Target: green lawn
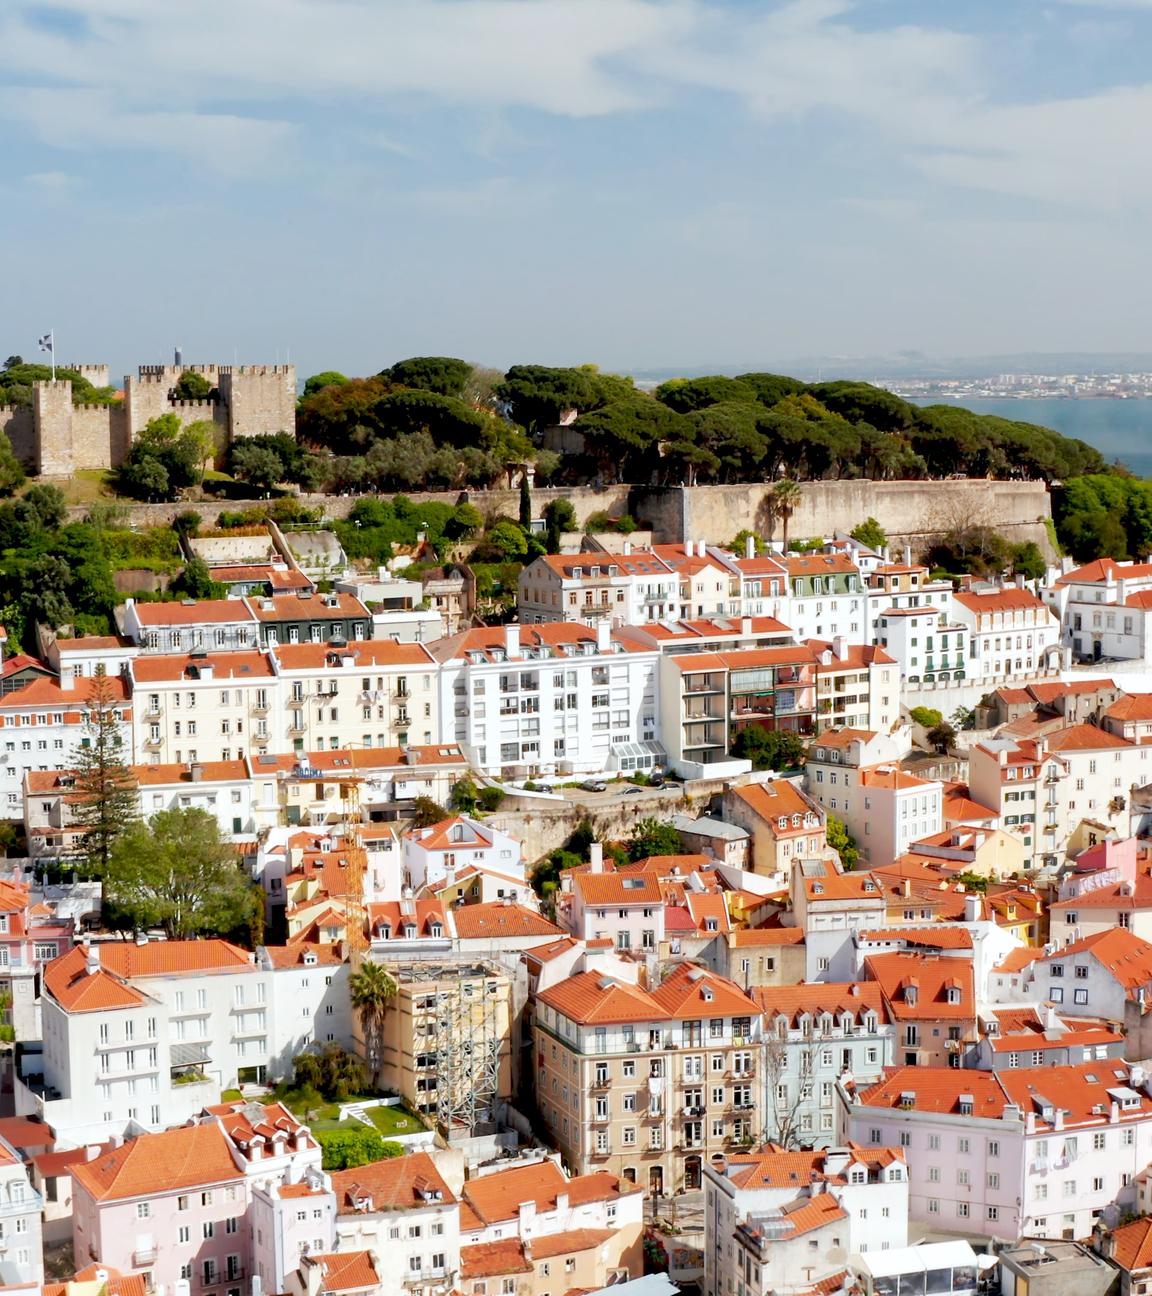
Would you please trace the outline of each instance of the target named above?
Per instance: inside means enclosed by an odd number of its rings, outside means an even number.
[[[323,1101],[301,1101],[301,1096],[297,1090],[278,1087],[272,1096],[283,1102],[295,1114],[306,1120],[315,1131],[352,1130],[365,1128],[362,1122],[354,1119],[338,1120],[341,1103]],[[376,1107],[367,1109],[365,1114],[384,1138],[399,1134],[415,1133],[424,1127],[401,1107]],[[346,1102],[364,1101],[374,1098],[375,1094],[350,1095]]]

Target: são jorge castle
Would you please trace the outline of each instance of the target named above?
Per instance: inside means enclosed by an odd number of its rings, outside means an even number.
[[[295,431],[296,377],[294,365],[140,365],[138,375],[124,377],[123,399],[108,405],[73,405],[71,380],[35,382],[31,407],[0,405],[0,428],[7,433],[16,454],[36,475],[69,476],[79,469],[108,469],[122,465],[130,446],[147,423],[158,416],[174,412],[183,423],[212,419],[230,439]],[[189,371],[202,375],[212,387],[211,396],[202,400],[176,400],[173,393],[180,376]],[[67,365],[97,387],[109,386],[108,365]]]

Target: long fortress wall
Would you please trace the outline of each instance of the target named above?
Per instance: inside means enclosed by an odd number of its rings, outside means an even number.
[[[848,531],[869,517],[874,517],[894,540],[910,543],[915,548],[931,537],[963,523],[987,524],[1014,541],[1034,540],[1051,557],[1047,520],[1051,518],[1050,496],[1044,482],[954,479],[942,481],[885,481],[853,480],[800,483],[800,498],[787,526],[790,538],[797,539]],[[646,523],[665,541],[700,540],[724,544],[744,527],[780,542],[784,530],[772,507],[772,483],[748,483],[735,485],[658,488],[633,487],[629,497],[629,511],[642,525]]]
[[[801,538],[849,530],[869,516],[877,518],[895,543],[909,543],[917,552],[930,537],[966,521],[988,524],[1014,541],[1033,540],[1052,558],[1046,519],[1050,518],[1050,497],[1043,483],[973,480],[874,482],[864,481],[803,483],[800,503],[789,525],[790,537]],[[551,499],[564,498],[572,504],[580,527],[599,510],[616,517],[628,512],[643,525],[651,522],[656,542],[672,543],[690,539],[724,544],[746,527],[778,542],[783,538],[780,523],[772,520],[765,498],[771,485],[755,484],[655,489],[623,485],[602,489],[534,488],[533,511],[538,517]],[[487,491],[403,492],[411,501],[454,505],[464,496],[487,518],[518,515],[519,490],[496,489]],[[126,505],[138,526],[166,525],[191,505],[182,503]],[[301,495],[303,505],[322,508],[329,518],[345,518],[361,497],[316,495]],[[191,504],[210,521],[220,509],[242,510],[268,501],[223,500]]]

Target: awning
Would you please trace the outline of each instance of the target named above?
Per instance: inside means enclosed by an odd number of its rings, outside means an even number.
[[[197,1065],[210,1061],[207,1043],[184,1043],[171,1045],[170,1063],[172,1067]]]

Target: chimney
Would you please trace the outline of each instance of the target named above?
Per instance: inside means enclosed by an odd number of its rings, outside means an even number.
[[[756,536],[749,534],[745,540],[745,559],[752,559],[756,557]]]
[[[740,628],[740,633],[742,638],[750,638],[752,634],[752,618],[748,616],[741,617]]]
[[[905,565],[912,565],[912,552],[910,544],[905,544],[903,550],[903,561]]]
[[[518,623],[504,625],[504,641],[505,653],[508,660],[518,660],[521,654],[520,645],[520,627]]]
[[[97,944],[90,942],[87,947],[86,952],[86,974],[93,975],[100,971],[101,965],[100,950]]]
[[[200,782],[203,778],[203,765],[197,762],[190,765],[190,777],[192,782]]]
[[[569,1194],[565,1191],[556,1193],[556,1212],[558,1216],[563,1216],[569,1209]]]
[[[101,1154],[101,1147],[97,1144],[90,1144],[85,1146],[85,1161],[90,1162],[98,1158]]]
[[[251,1296],[262,1296],[262,1279],[258,1274],[254,1274],[251,1280]]]
[[[970,893],[965,895],[964,902],[964,922],[975,922],[980,920],[982,911],[981,896],[977,893]]]
[[[611,625],[606,619],[598,623],[596,627],[596,645],[598,653],[607,653],[610,649]]]
[[[1017,573],[1015,577],[1015,584],[1017,589],[1024,589],[1025,585],[1025,579],[1023,573]]]
[[[535,1220],[536,1208],[535,1199],[522,1202],[518,1205],[518,1234],[521,1239],[530,1238]]]
[[[589,856],[590,872],[595,873],[601,873],[604,871],[603,866],[603,851],[602,844],[598,842],[592,842],[589,848]]]
[[[837,660],[842,661],[846,660],[848,655],[847,650],[847,641],[845,635],[836,635],[833,639],[833,652]]]
[[[622,552],[623,556],[630,556],[632,552],[631,540],[625,537],[622,547]]]

